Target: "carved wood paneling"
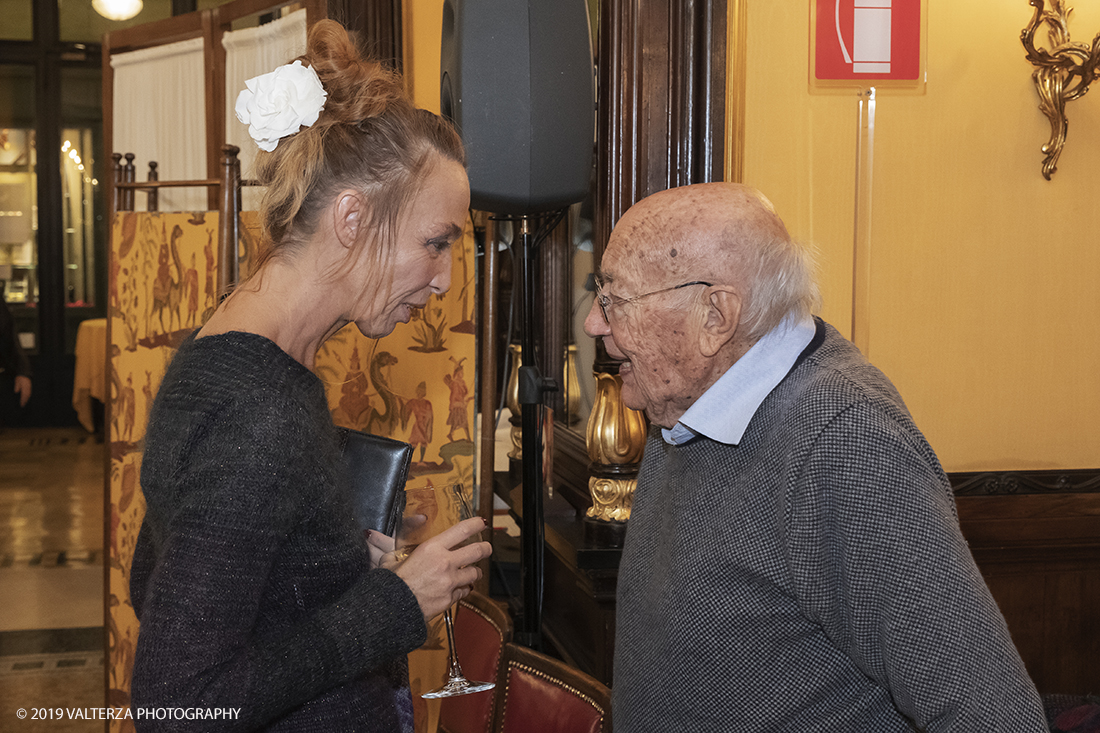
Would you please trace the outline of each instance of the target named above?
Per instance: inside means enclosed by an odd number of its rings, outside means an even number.
[[[328,17],[335,19],[347,28],[358,41],[363,50],[371,56],[400,71],[403,67],[402,0],[327,0]]]
[[[955,496],[979,496],[1002,495],[1069,493],[1100,493],[1100,469],[1087,470],[1043,471],[1012,471],[953,473],[949,475]]]
[[[597,46],[597,136],[593,241],[596,267],[615,223],[630,206],[646,196],[671,187],[723,179],[726,162],[726,76],[727,0],[604,0],[600,3]],[[575,477],[587,474],[588,459],[582,440],[572,440],[572,433],[555,446],[555,473],[564,490],[582,506],[587,506],[587,485],[574,486]],[[561,292],[543,325],[549,333],[568,335],[569,308],[567,263],[554,262],[555,285],[544,279],[547,289]],[[597,350],[596,369],[615,372],[601,346]]]
[[[615,222],[635,202],[654,192],[675,186],[722,179],[723,174],[725,127],[726,0],[607,0],[600,5],[598,52],[599,97],[597,119],[598,140],[595,239],[598,260]]]
[[[1100,470],[1063,472],[1011,472],[951,475],[955,486],[970,493],[958,494],[956,502],[961,528],[984,578],[1007,623],[1014,642],[1029,673],[1041,693],[1085,694],[1100,689],[1100,635],[1097,631],[1097,614],[1100,607]]]

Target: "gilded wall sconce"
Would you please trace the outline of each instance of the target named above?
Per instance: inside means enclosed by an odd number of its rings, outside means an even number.
[[[1063,7],[1063,0],[1049,0],[1049,9],[1047,0],[1029,0],[1036,10],[1031,21],[1021,34],[1021,40],[1027,52],[1026,57],[1036,68],[1032,74],[1040,100],[1040,109],[1051,123],[1051,137],[1041,149],[1045,156],[1042,168],[1043,176],[1050,181],[1066,139],[1068,123],[1065,113],[1065,103],[1082,96],[1100,73],[1100,33],[1093,40],[1091,45],[1071,42],[1068,27],[1068,19],[1072,9]],[[1034,40],[1035,32],[1044,24],[1049,25],[1050,50],[1037,47]]]

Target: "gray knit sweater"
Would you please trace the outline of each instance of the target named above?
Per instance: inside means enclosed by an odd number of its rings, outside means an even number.
[[[615,731],[621,733],[647,731],[881,733],[912,730],[999,733],[1047,731],[1040,701],[958,528],[950,486],[936,458],[889,381],[832,328],[819,322],[819,337],[758,409],[738,447],[700,438],[678,447],[665,444],[654,430],[647,444],[619,575],[613,697]]]
[[[316,376],[264,337],[236,332],[185,342],[171,363],[155,400],[147,434],[140,480],[148,507],[135,552],[130,581],[132,601],[141,623],[132,683],[132,703],[139,730],[403,731],[411,728],[405,655],[425,642],[426,628],[414,594],[394,573],[370,569],[366,543],[356,526],[338,468],[339,448],[322,386]],[[137,708],[240,708],[237,720],[143,720]]]

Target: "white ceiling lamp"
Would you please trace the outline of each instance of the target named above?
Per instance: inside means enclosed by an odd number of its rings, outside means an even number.
[[[99,14],[108,19],[116,21],[122,21],[131,19],[139,13],[143,8],[143,4],[142,0],[92,0],[92,6]]]

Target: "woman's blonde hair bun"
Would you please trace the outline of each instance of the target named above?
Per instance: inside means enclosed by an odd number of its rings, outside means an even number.
[[[377,264],[384,265],[391,252],[398,215],[421,183],[435,155],[466,165],[462,142],[452,124],[440,116],[416,107],[406,92],[401,75],[362,54],[341,24],[327,19],[316,22],[309,31],[306,53],[298,59],[315,70],[328,97],[316,123],[282,139],[274,151],[257,154],[255,176],[266,189],[259,209],[265,245],[253,272],[269,258],[294,249],[315,233],[321,214],[341,190],[359,190],[370,200],[371,221],[363,229],[377,244]]]

